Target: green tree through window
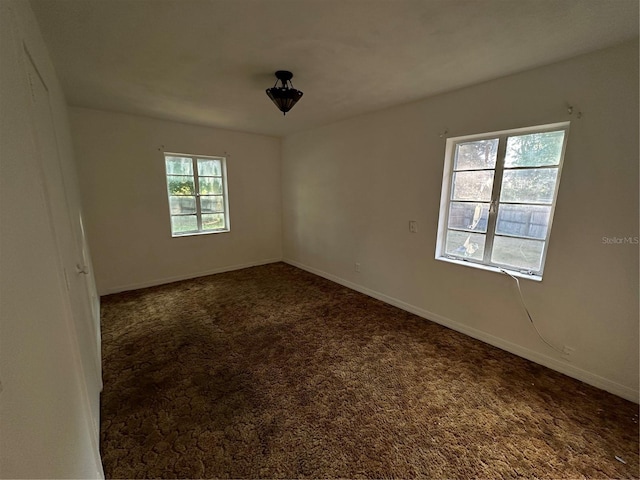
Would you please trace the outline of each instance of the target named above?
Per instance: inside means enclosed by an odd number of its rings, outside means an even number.
[[[541,278],[542,274],[568,130],[567,123],[553,125],[448,139],[440,221],[436,258],[458,260],[530,274]]]
[[[209,157],[172,154],[165,153],[165,163],[172,236],[180,236],[207,233],[225,232],[229,230],[229,220],[226,178],[226,159],[222,157]]]

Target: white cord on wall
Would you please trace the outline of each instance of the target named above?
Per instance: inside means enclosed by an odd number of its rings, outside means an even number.
[[[554,350],[564,355],[566,353],[562,350],[557,348],[547,341],[540,332],[535,324],[535,323],[526,304],[524,299],[519,281],[519,279],[505,270],[500,268],[500,271],[514,279],[518,288],[519,296],[522,305],[533,327],[540,338],[547,345]]]

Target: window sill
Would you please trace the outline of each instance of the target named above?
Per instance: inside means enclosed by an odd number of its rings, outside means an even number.
[[[172,238],[178,238],[194,236],[206,235],[222,233],[226,233],[230,232],[230,229],[224,229],[220,230],[205,231],[197,232],[189,232],[178,234],[171,234]]]
[[[501,269],[501,268],[490,266],[468,261],[460,260],[440,256],[435,258],[437,260],[460,265],[497,273],[502,274],[506,272],[510,275],[520,278],[539,282],[542,281],[542,276],[535,274],[526,274],[519,271],[506,268]]]

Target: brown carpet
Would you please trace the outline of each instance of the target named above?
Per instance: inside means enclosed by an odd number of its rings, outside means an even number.
[[[536,477],[541,478],[638,478],[638,405],[622,399],[286,264],[279,263],[103,297],[104,392],[102,398],[102,454],[107,478],[472,478]]]

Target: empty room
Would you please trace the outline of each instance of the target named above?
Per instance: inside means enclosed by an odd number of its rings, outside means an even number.
[[[0,0],[0,478],[639,478],[640,325],[639,312],[639,0]]]

